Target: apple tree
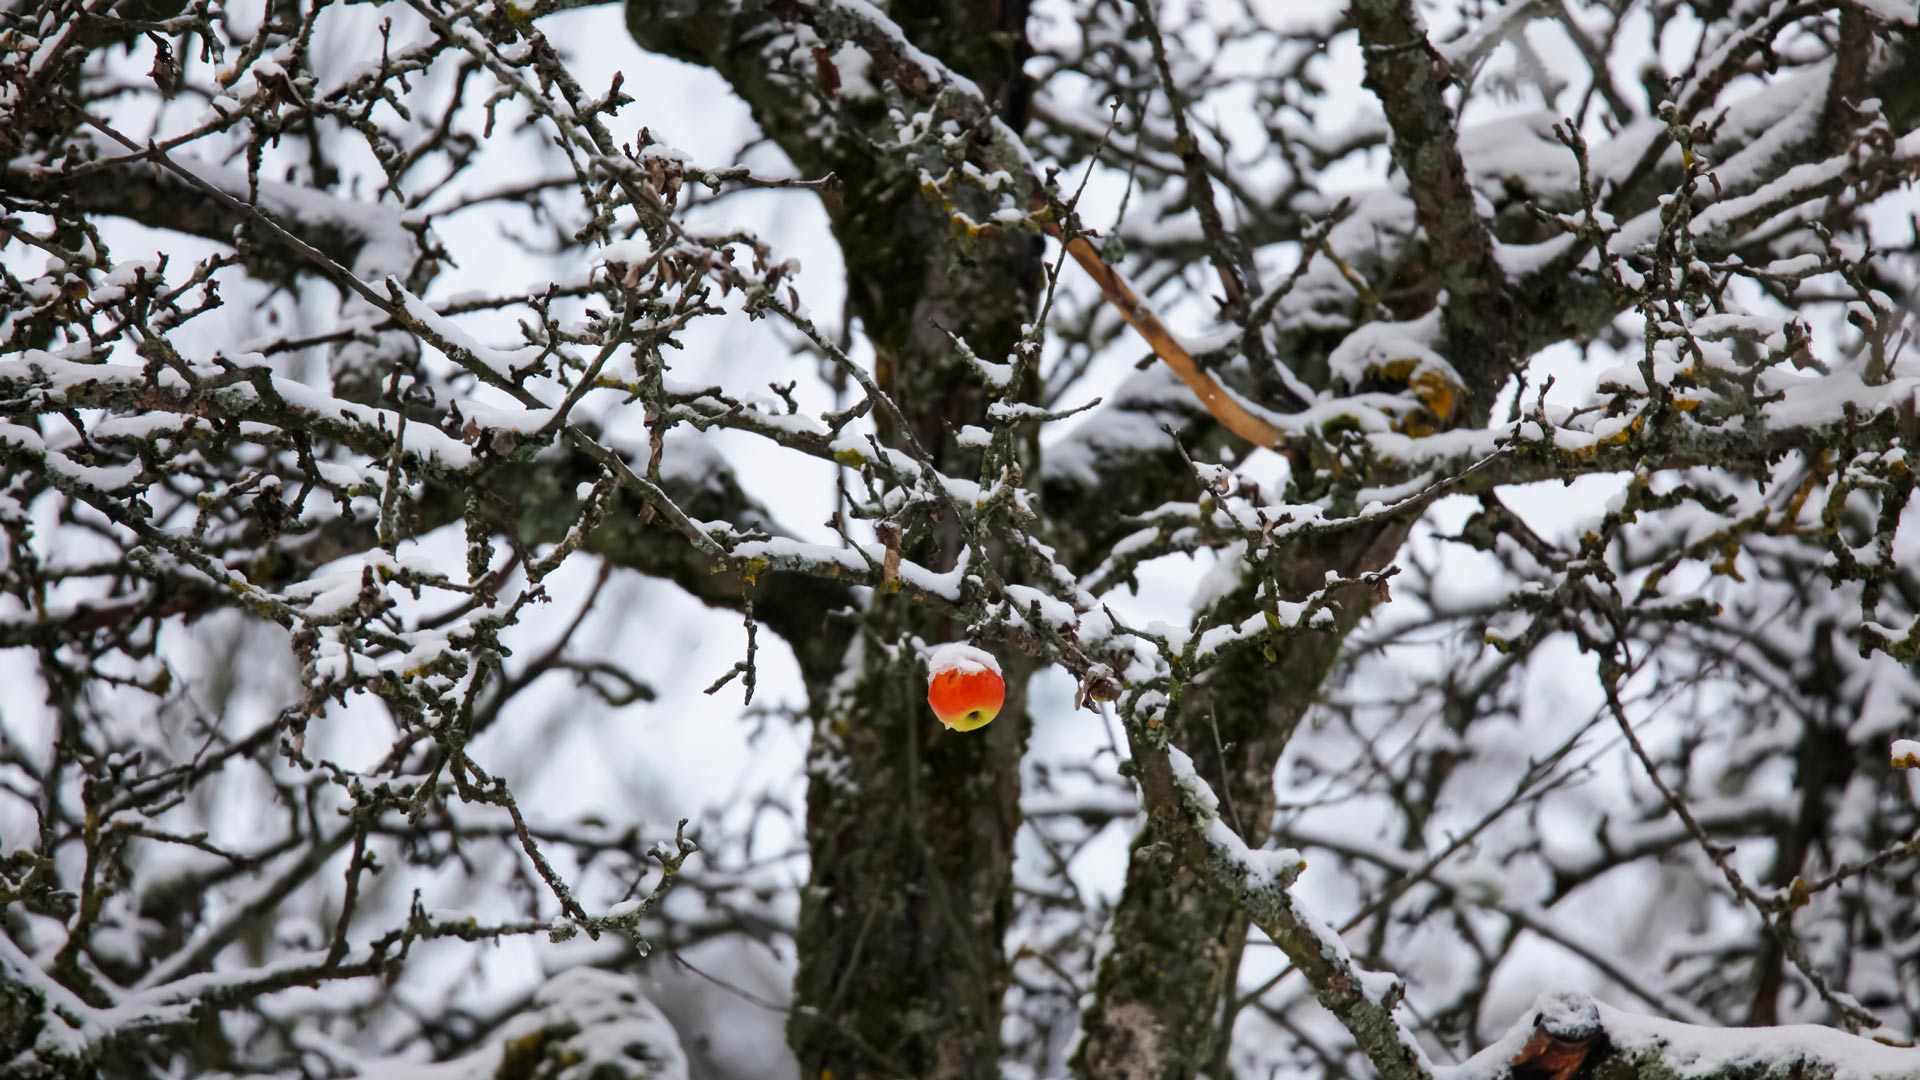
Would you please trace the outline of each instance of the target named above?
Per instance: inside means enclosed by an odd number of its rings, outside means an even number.
[[[0,13],[0,1067],[18,1076],[854,1077],[1916,1078],[1920,1054],[1920,547],[1911,500],[1920,430],[1920,17],[1910,0],[982,0],[381,0],[26,0]],[[996,658],[1006,705],[977,731],[945,731],[927,707],[929,654],[959,642]]]

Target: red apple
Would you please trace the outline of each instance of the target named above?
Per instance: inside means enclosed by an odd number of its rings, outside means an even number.
[[[984,726],[996,717],[1005,699],[1005,684],[998,663],[990,653],[967,645],[955,643],[938,647],[929,656],[928,701],[939,720],[951,730],[970,731]]]

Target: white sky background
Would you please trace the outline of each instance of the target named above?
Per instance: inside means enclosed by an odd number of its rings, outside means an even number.
[[[700,692],[744,653],[739,616],[706,609],[667,584],[620,572],[574,639],[574,649],[620,664],[658,691],[658,700],[613,710],[554,673],[519,698],[471,750],[476,760],[507,778],[521,805],[549,824],[595,815],[616,826],[642,822],[649,836],[670,836],[675,817],[745,820],[744,798],[772,787],[800,801],[806,732],[777,710],[801,706],[797,667],[779,639],[762,634],[755,715],[742,715],[738,683],[709,698]],[[747,111],[715,74],[644,53],[630,40],[618,4],[551,16],[540,25],[590,93],[602,90],[619,71],[632,98],[612,128],[624,140],[643,126],[699,164],[728,165],[757,134]],[[442,946],[437,965],[419,952],[406,977],[422,1009],[454,1004],[487,1013],[600,946],[508,940],[498,947]],[[227,722],[239,730],[271,716],[292,696],[295,676],[278,631],[223,614],[165,631],[166,658],[184,683],[246,649]],[[734,393],[793,379],[804,412],[832,405],[814,360],[795,355],[768,322],[706,318],[681,337],[686,350],[670,359],[678,380],[725,385]],[[839,255],[814,196],[799,192],[740,192],[694,214],[691,222],[750,226],[782,256],[800,259],[800,296],[823,325],[838,324],[844,291]],[[731,463],[739,480],[792,536],[830,543],[833,468],[740,433],[698,436]],[[441,273],[427,299],[526,288],[585,274],[591,252],[535,259],[497,233],[493,211],[443,220],[436,231],[460,264]],[[1591,713],[1598,699],[1588,659],[1552,645],[1531,666],[1524,751]],[[1030,761],[1083,762],[1109,744],[1098,717],[1071,711],[1071,680],[1054,671],[1035,681]],[[1537,940],[1513,954],[1485,1011],[1500,1027],[1541,988],[1585,988],[1620,997],[1579,960]],[[1140,592],[1107,598],[1132,623],[1189,621],[1194,587],[1216,558],[1161,559],[1141,574]],[[382,709],[358,698],[312,725],[308,753],[358,766],[392,746]],[[1505,497],[1546,535],[1567,535],[1598,513],[1619,483],[1599,477],[1569,487],[1541,484]],[[1444,568],[1435,575],[1466,599],[1495,577],[1483,557],[1430,537],[1457,528],[1473,504],[1453,499],[1436,506],[1415,546]],[[373,19],[392,17],[396,43],[421,31],[404,4],[344,9],[358,25],[314,42],[323,86],[371,54]],[[533,608],[507,638],[524,656],[538,654],[576,614],[595,569],[578,558],[549,583],[554,604]],[[1552,845],[1590,842],[1590,809],[1629,780],[1609,756],[1586,788],[1546,802],[1537,821]],[[44,745],[50,729],[29,657],[0,652],[0,716],[29,745]],[[481,865],[471,880],[451,873],[428,885],[425,906],[511,916],[520,901],[499,891],[506,865]],[[1334,41],[1319,70],[1330,91],[1329,122],[1378,115],[1360,80],[1358,49],[1350,32]],[[214,842],[250,849],[275,830],[260,814],[264,785],[237,779],[218,789],[230,805],[214,815]],[[463,188],[511,183],[542,158],[509,119],[521,111],[506,105],[484,165],[463,177]],[[1083,889],[1117,894],[1129,832],[1116,824],[1073,865]],[[1584,398],[1605,362],[1562,346],[1534,359],[1534,372],[1556,376],[1556,400]],[[784,973],[762,950],[738,949],[712,963],[762,996],[784,996]],[[1130,341],[1110,353],[1062,399],[1069,406],[1112,391],[1142,351]],[[1336,876],[1308,871],[1298,887],[1325,917],[1338,923],[1365,901]],[[116,259],[145,257],[161,242],[183,262],[212,247],[128,225],[111,235]],[[1575,898],[1596,940],[1630,940],[1640,906]],[[189,325],[209,352],[250,334],[257,315],[236,302],[234,309]],[[314,287],[299,310],[283,294],[268,303],[281,319],[326,330],[339,312],[330,288]],[[395,923],[418,876],[393,871],[362,915],[366,927]],[[1111,222],[1125,178],[1101,173],[1090,182],[1081,213],[1096,226]],[[1317,800],[1325,791],[1290,780],[1293,757],[1331,749],[1307,730],[1279,769],[1282,803]],[[1585,71],[1562,33],[1537,24],[1527,37],[1558,73]],[[1378,184],[1387,164],[1383,151],[1334,171],[1332,187],[1358,191]],[[613,903],[627,884],[563,867],[591,911]],[[1346,806],[1326,821],[1364,843],[1386,819],[1379,807]],[[746,1029],[778,1041],[782,1019],[742,1005],[724,1017],[734,1035]],[[465,563],[459,532],[446,529],[411,546],[446,566]],[[1423,981],[1445,982],[1442,941],[1430,956],[1402,956],[1418,1003]],[[1178,331],[1202,336],[1211,304],[1199,290],[1191,302],[1163,313]],[[1542,107],[1537,92],[1501,104],[1476,97],[1467,124]],[[798,845],[798,824],[765,818],[757,839],[769,855]],[[778,150],[761,143],[745,159],[759,174],[792,174]],[[1278,969],[1276,952],[1251,948],[1243,979],[1253,984]],[[516,339],[510,320],[462,322],[490,345]],[[1296,21],[1339,5],[1269,2],[1262,7]],[[804,861],[789,858],[764,872],[793,886],[804,882]],[[1659,885],[1617,874],[1606,887],[1643,898]],[[161,126],[190,124],[203,106],[179,99]],[[1675,33],[1660,51],[1669,64],[1684,64],[1692,42]],[[1451,663],[1458,650],[1406,651],[1407,664]],[[611,423],[611,435],[641,440],[638,415]],[[1277,458],[1248,467],[1265,485],[1278,482]],[[1508,883],[1499,867],[1480,867],[1503,888],[1528,889],[1524,874]],[[30,827],[7,802],[0,834]],[[683,977],[670,992],[726,997]],[[1062,285],[1084,301],[1091,293],[1069,266]],[[143,73],[151,57],[142,46],[125,69]],[[346,858],[318,880],[336,890]],[[1166,3],[1161,20],[1171,24],[1186,5]],[[1490,754],[1474,764],[1495,773],[1503,762]],[[140,131],[146,118],[128,112],[121,121]],[[1490,64],[1514,62],[1508,45]],[[1237,118],[1210,116],[1232,130]]]

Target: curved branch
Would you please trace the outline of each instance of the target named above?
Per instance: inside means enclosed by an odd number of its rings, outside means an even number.
[[[1064,243],[1070,255],[1099,287],[1103,296],[1189,389],[1211,415],[1237,436],[1256,446],[1270,448],[1281,445],[1287,437],[1279,428],[1254,413],[1245,403],[1201,368],[1189,350],[1178,340],[1119,272],[1107,263],[1088,240],[1078,235],[1067,241],[1057,225],[1048,224],[1046,232]]]

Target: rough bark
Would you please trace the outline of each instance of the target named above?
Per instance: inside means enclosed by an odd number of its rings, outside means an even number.
[[[1113,931],[1116,944],[1103,964],[1078,1066],[1083,1076],[1190,1078],[1215,1063],[1215,1049],[1231,1037],[1220,1010],[1244,946],[1249,918],[1236,894],[1210,886],[1197,863],[1179,857],[1182,823],[1152,817],[1135,846]],[[1367,53],[1367,83],[1387,110],[1395,162],[1410,178],[1418,221],[1427,243],[1425,291],[1444,293],[1446,350],[1465,380],[1466,400],[1441,422],[1483,422],[1492,398],[1518,354],[1507,283],[1494,260],[1491,233],[1479,215],[1456,141],[1454,112],[1444,99],[1445,65],[1427,42],[1411,3],[1401,0],[1356,3],[1351,13]],[[1332,632],[1295,637],[1271,663],[1254,652],[1222,665],[1189,700],[1176,702],[1178,743],[1192,755],[1196,771],[1222,795],[1235,831],[1256,849],[1267,839],[1274,802],[1272,776],[1288,741],[1336,660],[1346,635],[1371,608],[1371,598],[1356,588],[1344,597]],[[1400,520],[1324,539],[1293,555],[1275,581],[1285,595],[1302,595],[1321,585],[1332,570],[1349,576],[1379,570],[1392,561],[1412,522]],[[1296,370],[1320,371],[1333,342],[1318,335],[1293,342]],[[1248,596],[1227,601],[1246,611]]]
[[[1362,0],[1353,4],[1349,13],[1360,35],[1366,63],[1365,85],[1381,103],[1393,134],[1390,145],[1395,164],[1406,174],[1419,225],[1427,240],[1436,284],[1447,296],[1445,322],[1452,349],[1448,356],[1467,383],[1489,398],[1511,368],[1515,352],[1506,335],[1512,308],[1504,276],[1494,259],[1492,236],[1475,203],[1474,193],[1457,145],[1456,118],[1443,93],[1452,73],[1427,39],[1412,0]]]
[[[1007,664],[1008,702],[998,723],[965,737],[942,731],[927,714],[923,672],[907,643],[948,641],[964,631],[948,617],[881,593],[858,618],[854,644],[837,679],[811,678],[816,730],[809,768],[808,837],[812,868],[798,932],[799,967],[789,1037],[806,1076],[983,1077],[997,1075],[1001,1000],[1008,975],[1001,943],[1011,914],[1013,837],[1018,826],[1019,765],[1027,726],[1023,696],[1031,662]],[[1040,278],[1038,238],[1020,233],[956,238],[945,209],[922,194],[918,176],[903,164],[870,154],[859,125],[877,122],[878,102],[807,101],[750,54],[756,31],[779,19],[776,10],[744,11],[725,23],[671,3],[630,3],[629,24],[642,45],[713,66],[743,94],[763,127],[803,169],[832,170],[842,185],[826,206],[846,264],[850,312],[874,348],[876,381],[903,410],[910,432],[881,418],[881,441],[898,449],[917,443],[944,473],[966,476],[978,463],[952,440],[955,429],[982,416],[989,393],[958,353],[952,334],[988,360],[1006,358],[1033,312]],[[1018,68],[1024,52],[1025,4],[921,1],[891,11],[916,44],[975,81],[1004,118],[1017,127],[1026,96]],[[909,529],[903,547],[910,558],[943,567],[962,547],[961,525],[947,515]],[[838,106],[852,134],[824,139],[809,121],[813,109]]]
[[[1111,926],[1116,947],[1109,951],[1099,975],[1094,1003],[1084,1018],[1086,1035],[1076,1064],[1082,1076],[1104,1078],[1191,1077],[1208,1067],[1229,1032],[1221,1029],[1220,1010],[1246,941],[1247,919],[1237,895],[1210,882],[1199,864],[1182,856],[1178,825],[1151,818],[1131,852],[1125,887]],[[1176,742],[1189,749],[1197,774],[1219,792],[1227,822],[1253,848],[1267,837],[1275,805],[1273,776],[1278,760],[1335,662],[1346,635],[1373,607],[1367,590],[1356,587],[1343,591],[1334,628],[1294,639],[1273,661],[1252,650],[1224,663],[1177,701]],[[1405,539],[1406,525],[1397,523],[1301,551],[1289,564],[1281,589],[1300,596],[1323,584],[1329,571],[1349,577],[1384,567]],[[1224,602],[1245,611],[1252,597],[1245,591]]]

